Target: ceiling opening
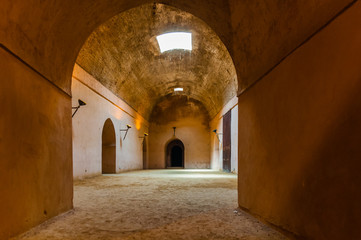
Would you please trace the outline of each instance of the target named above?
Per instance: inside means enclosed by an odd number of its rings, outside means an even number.
[[[175,49],[192,50],[192,34],[188,32],[170,32],[172,33],[167,33],[160,35],[156,37],[160,48],[161,53]]]

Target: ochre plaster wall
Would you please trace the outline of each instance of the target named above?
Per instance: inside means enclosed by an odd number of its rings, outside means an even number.
[[[164,100],[154,108],[150,119],[149,136],[149,168],[165,168],[165,150],[168,143],[174,139],[178,139],[183,142],[185,149],[184,168],[210,168],[210,140],[209,117],[203,105],[202,105],[196,100],[189,99],[185,96],[176,96]],[[173,134],[173,127],[176,127],[176,135]]]
[[[73,72],[72,93],[72,103],[74,107],[78,105],[78,99],[85,101],[87,105],[80,108],[73,118],[73,159],[74,163],[73,172],[75,179],[101,174],[102,170],[102,132],[105,121],[109,118],[114,125],[116,137],[116,171],[119,172],[139,169],[143,169],[143,154],[142,139],[138,137],[143,135],[143,133],[148,131],[148,122],[127,104],[116,96],[103,86],[99,82],[77,65],[76,64]],[[132,126],[124,140],[125,132],[119,129],[126,129],[127,124]]]
[[[239,97],[239,205],[260,216],[273,224],[310,239],[361,239],[361,206],[361,173],[361,43],[361,4],[358,2],[297,50],[258,83]]]
[[[230,17],[233,33],[232,32],[233,41],[232,56],[236,66],[237,74],[239,78],[238,86],[241,93],[259,79],[280,61],[295,49],[299,45],[317,31],[346,7],[357,0],[300,0],[290,1],[250,0],[246,1],[234,0],[229,0],[229,5],[231,13]]]
[[[4,49],[0,47],[0,70],[1,74],[0,87],[0,107],[1,111],[0,126],[0,239],[6,239],[44,221],[49,218],[72,208],[73,187],[72,166],[71,124],[70,97],[58,89],[34,71]]]
[[[222,140],[223,134],[222,136],[223,126],[223,116],[229,111],[231,111],[231,171],[237,174],[238,170],[238,99],[239,98],[235,97],[229,101],[223,108],[210,122],[210,129],[212,132],[215,128],[217,130],[219,141],[215,133],[211,132],[211,149],[210,147],[211,155],[211,168],[217,170],[223,170],[223,149]]]

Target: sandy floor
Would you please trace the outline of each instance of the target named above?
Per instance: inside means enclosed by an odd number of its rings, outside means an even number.
[[[127,239],[259,239],[287,239],[283,236],[246,213],[237,210],[237,180],[235,175],[205,170],[150,170],[125,173],[114,175],[105,175],[81,181],[76,182],[74,188],[74,210],[52,219],[14,239],[40,240],[51,239],[100,239],[104,240]]]

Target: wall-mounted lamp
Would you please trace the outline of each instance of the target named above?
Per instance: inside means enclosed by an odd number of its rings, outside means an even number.
[[[217,129],[215,129],[211,132],[214,132],[216,135],[219,142],[220,144],[221,142],[221,141],[219,137],[219,135],[222,135],[222,133],[217,133]]]
[[[174,133],[174,135],[175,137],[176,127],[173,127]]]
[[[85,102],[79,99],[78,100],[78,104],[80,104],[76,107],[72,107],[72,109],[76,109],[74,113],[72,114],[72,118],[73,117],[81,106],[85,106],[87,104]]]
[[[131,127],[131,125],[127,125],[127,129],[120,129],[120,131],[126,131],[126,132],[124,136],[123,141],[124,141],[127,135],[128,131]]]
[[[139,137],[140,138],[144,138],[148,136],[148,133],[144,133],[144,135]]]

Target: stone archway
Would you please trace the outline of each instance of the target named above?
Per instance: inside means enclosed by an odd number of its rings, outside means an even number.
[[[108,118],[105,122],[103,127],[102,136],[102,173],[115,173],[116,171],[116,139],[114,126],[111,120]]]
[[[24,135],[15,134],[11,131],[1,131],[3,137],[8,139],[7,144],[17,146],[21,143],[29,143],[29,149],[38,149],[42,145],[44,150],[30,156],[23,154],[15,159],[18,161],[33,162],[32,167],[44,166],[44,171],[39,173],[37,169],[20,164],[15,169],[21,176],[28,176],[16,180],[20,186],[27,186],[28,192],[18,192],[18,188],[6,189],[5,195],[20,194],[18,206],[25,207],[14,209],[5,209],[3,218],[9,220],[0,227],[0,238],[6,238],[37,224],[64,211],[72,208],[73,191],[72,154],[72,132],[71,105],[71,87],[73,70],[76,59],[81,48],[88,37],[97,27],[112,17],[120,13],[143,4],[158,2],[147,0],[121,0],[117,1],[101,0],[71,2],[67,0],[55,0],[51,2],[17,1],[3,0],[0,12],[0,53],[2,61],[2,73],[10,81],[3,81],[0,88],[6,92],[2,107],[5,125],[9,122],[12,126],[20,125],[32,130],[33,134]],[[177,1],[167,0],[162,2],[195,15],[207,23],[217,33],[228,48],[232,48],[231,39],[230,9],[227,1],[205,0],[193,1],[181,0]],[[35,214],[32,208],[26,207],[31,205],[43,209],[47,208],[48,215],[45,219],[42,211]],[[12,148],[6,148],[5,155],[9,156],[8,161],[13,162],[15,158]],[[13,182],[14,174],[10,173],[3,178],[8,182]],[[44,193],[48,195],[46,204],[39,200]],[[15,110],[7,102],[22,105]],[[42,189],[52,189],[52,194],[45,193]],[[40,177],[46,179],[40,183],[35,180]],[[18,116],[27,116],[28,121],[24,124],[24,118]],[[24,86],[21,89],[14,86]],[[34,124],[38,122],[41,126]],[[11,199],[9,203],[15,201]]]
[[[185,150],[184,145],[182,141],[178,139],[175,139],[167,144],[166,151],[166,168],[184,168],[185,158]]]
[[[116,15],[133,8],[146,4],[154,3],[154,1],[148,0],[126,0],[114,1],[102,0],[73,2],[57,0],[49,4],[45,3],[41,4],[35,4],[30,1],[9,1],[2,2],[2,11],[8,13],[12,13],[16,9],[16,15],[22,16],[18,18],[11,18],[11,14],[2,14],[0,18],[2,23],[8,22],[19,27],[11,27],[9,31],[0,31],[1,42],[27,63],[39,72],[44,77],[66,93],[71,95],[71,78],[75,62],[79,52],[89,35],[100,25]],[[190,13],[198,17],[204,21],[213,29],[226,45],[228,49],[231,49],[231,26],[229,17],[230,13],[228,2],[203,0],[190,2],[186,0],[175,1],[167,0],[161,2],[163,3]],[[24,41],[14,41],[15,38],[22,39],[27,39]],[[31,26],[22,23],[32,22]],[[52,21],[45,21],[42,19],[50,19],[51,17]]]

